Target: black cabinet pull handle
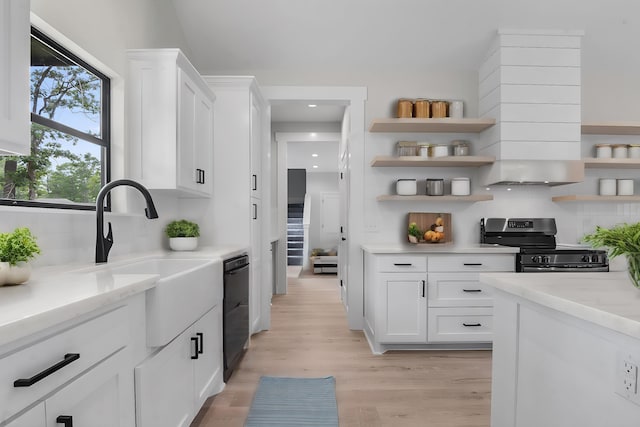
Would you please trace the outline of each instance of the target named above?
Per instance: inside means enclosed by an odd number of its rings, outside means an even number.
[[[253,205],[253,219],[256,220],[257,218],[257,204],[253,203],[255,204],[251,204]]]
[[[480,263],[465,263],[462,265],[467,266],[481,266],[484,264]]]
[[[198,344],[198,354],[203,354],[203,333],[200,332],[196,333],[196,334],[199,339]]]
[[[482,292],[482,290],[480,289],[463,289],[463,292],[473,293]]]
[[[205,184],[205,170],[201,170],[202,177],[201,179],[201,183],[204,184]]]
[[[37,374],[30,378],[24,379],[19,379],[14,382],[14,387],[28,387],[40,381],[50,375],[63,368],[71,363],[76,360],[80,358],[80,353],[69,353],[64,355],[64,359],[61,361]]]
[[[193,352],[191,356],[191,359],[198,359],[199,352],[198,351],[199,346],[198,341],[198,337],[191,337],[191,341],[194,345],[193,348]]]
[[[394,263],[394,266],[412,266],[412,263]]]
[[[65,427],[73,427],[73,420],[72,416],[65,415],[61,415],[56,418],[56,423],[59,424],[64,424]]]
[[[422,297],[424,298],[426,295],[426,281],[424,280],[422,280]]]
[[[255,174],[252,175],[253,181],[253,183],[252,190],[257,191],[257,175]]]
[[[463,323],[463,326],[468,327],[478,327],[483,326],[479,323],[475,323],[471,324]]]

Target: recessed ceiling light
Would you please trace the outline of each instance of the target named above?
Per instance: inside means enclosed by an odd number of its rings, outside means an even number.
[[[511,188],[507,188],[507,191],[511,191]]]
[[[308,105],[309,108],[313,108],[317,107],[317,104],[308,104]]]
[[[316,132],[310,132],[310,136],[312,137],[316,137],[317,136]]]
[[[313,168],[318,168],[318,165],[313,165]]]
[[[316,153],[313,153],[312,156],[313,157],[317,157],[320,156]]]

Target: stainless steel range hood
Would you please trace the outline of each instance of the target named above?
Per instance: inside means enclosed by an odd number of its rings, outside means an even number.
[[[484,166],[480,171],[480,179],[484,186],[497,185],[538,185],[555,186],[580,182],[584,180],[584,165],[582,161],[574,160],[500,160],[489,166]]]

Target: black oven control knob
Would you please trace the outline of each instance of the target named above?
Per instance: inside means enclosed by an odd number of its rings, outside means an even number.
[[[584,255],[581,257],[581,261],[585,263],[591,262],[590,261],[590,256],[588,255]]]
[[[548,256],[542,256],[541,259],[541,263],[546,264],[548,264],[550,261],[550,257]]]
[[[602,262],[600,260],[600,257],[597,255],[595,254],[591,256],[591,261],[594,263]]]
[[[541,262],[541,258],[543,257],[536,255],[534,257],[533,255],[531,259],[533,263],[539,263]]]

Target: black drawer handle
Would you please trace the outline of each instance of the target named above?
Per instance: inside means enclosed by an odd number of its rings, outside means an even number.
[[[200,332],[196,333],[196,334],[199,339],[198,342],[198,354],[203,354],[203,333]]]
[[[422,297],[424,298],[426,295],[425,289],[426,287],[426,281],[424,280],[422,280]]]
[[[463,323],[463,326],[468,327],[478,327],[482,326],[481,323],[475,323],[471,324]]]
[[[257,175],[255,174],[252,175],[253,181],[253,185],[252,190],[257,191]]]
[[[394,266],[412,266],[412,263],[394,263]]]
[[[463,292],[472,293],[482,292],[482,290],[480,289],[463,289]]]
[[[463,263],[464,266],[481,266],[484,264],[480,263]]]
[[[26,379],[19,379],[14,382],[14,387],[28,387],[36,383],[59,370],[68,365],[74,361],[80,358],[80,353],[70,353],[64,355],[64,359],[61,361],[37,374],[30,378]]]
[[[56,423],[59,424],[64,424],[65,427],[73,427],[73,420],[72,416],[65,415],[61,415],[56,418]]]
[[[192,350],[193,350],[191,357],[191,359],[193,359],[195,360],[199,358],[199,351],[198,353],[199,346],[198,341],[198,337],[191,337],[190,339],[193,344]]]

